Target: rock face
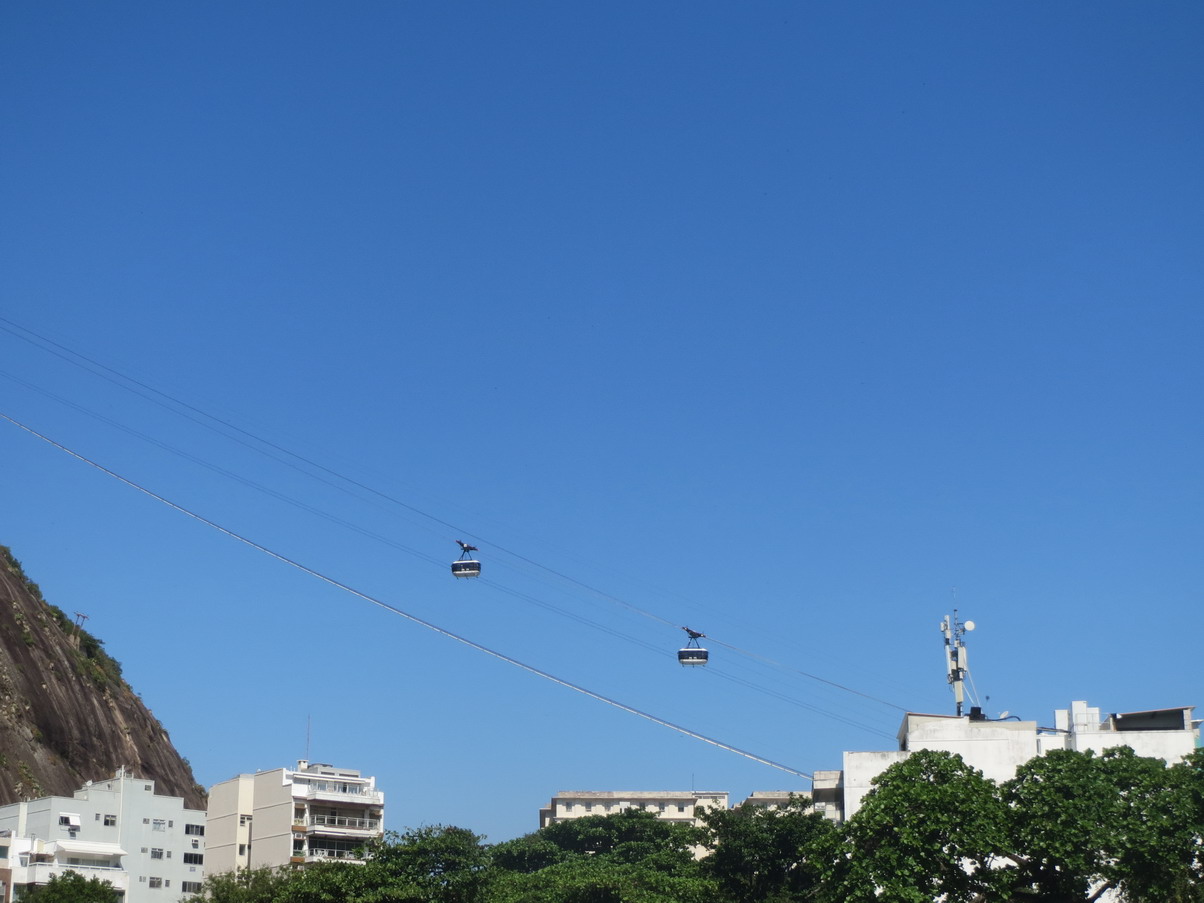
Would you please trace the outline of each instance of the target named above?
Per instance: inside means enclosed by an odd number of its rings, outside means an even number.
[[[121,765],[135,775],[156,781],[156,793],[182,797],[189,808],[205,809],[205,790],[197,784],[190,767],[173,746],[167,733],[121,676],[120,665],[105,652],[100,641],[74,623],[62,611],[44,601],[36,584],[29,581],[8,548],[0,545],[0,804],[49,795],[70,796],[86,782],[112,776]]]

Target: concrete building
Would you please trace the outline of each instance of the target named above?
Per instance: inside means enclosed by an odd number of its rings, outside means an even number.
[[[208,869],[213,873],[268,866],[300,865],[334,859],[359,861],[359,854],[366,843],[383,837],[384,794],[375,788],[375,777],[365,777],[358,771],[300,760],[296,769],[282,768],[237,776],[210,789],[208,816]]]
[[[129,888],[129,876],[122,866],[121,859],[126,853],[118,844],[72,840],[49,841],[32,837],[16,835],[11,830],[2,830],[0,834],[0,900],[9,903],[15,898],[19,900],[29,888],[47,884],[52,877],[60,877],[68,871],[74,871],[88,878],[99,878],[108,882],[119,895],[126,896]]]
[[[1198,746],[1200,722],[1192,719],[1193,706],[1100,716],[1100,709],[1075,700],[1068,709],[1056,710],[1053,727],[1041,727],[1034,721],[984,718],[978,709],[972,709],[969,717],[907,713],[898,732],[899,746],[895,751],[844,752],[844,770],[815,772],[812,795],[817,809],[838,822],[857,812],[876,775],[920,749],[948,751],[960,755],[965,762],[998,783],[1010,779],[1022,764],[1053,749],[1090,750],[1098,752],[1118,746],[1130,746],[1138,755],[1159,758],[1173,765]]]
[[[778,809],[789,804],[792,800],[805,801],[810,801],[811,793],[804,791],[755,791],[735,808],[753,806],[768,809]]]
[[[658,818],[693,826],[701,825],[698,815],[707,808],[728,808],[728,793],[712,791],[562,791],[553,796],[548,807],[540,810],[540,828],[553,823],[591,815],[613,814],[631,808],[640,809],[656,814]]]
[[[205,865],[205,812],[184,808],[182,798],[156,795],[153,781],[132,776],[121,769],[112,779],[88,783],[72,797],[49,797],[0,806],[0,877],[4,882],[4,902],[20,896],[24,887],[46,884],[50,877],[68,870],[108,880],[128,903],[167,903],[201,890]]]

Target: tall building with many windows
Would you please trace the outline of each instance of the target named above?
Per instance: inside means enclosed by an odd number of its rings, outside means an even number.
[[[71,797],[56,796],[0,806],[0,879],[4,884],[4,903],[23,893],[20,888],[46,884],[51,877],[71,871],[109,881],[128,903],[175,903],[181,896],[200,891],[204,877],[206,828],[204,812],[185,808],[182,798],[156,795],[153,781],[130,775],[122,768],[113,778],[88,783]]]
[[[365,843],[383,837],[384,794],[375,787],[375,778],[362,776],[359,771],[300,760],[295,769],[282,768],[237,776],[210,788],[208,816],[208,869],[212,873],[268,866],[298,865],[334,859],[358,861]]]

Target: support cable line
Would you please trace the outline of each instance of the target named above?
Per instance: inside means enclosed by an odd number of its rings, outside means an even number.
[[[742,649],[712,637],[711,641],[716,645],[722,646],[747,657],[803,676],[813,680],[898,710],[906,712],[907,708],[865,693],[844,685],[778,662],[774,660],[750,651]]]
[[[401,508],[459,536],[466,536],[537,570],[663,626],[677,629],[679,624],[510,549],[487,540],[448,521],[247,430],[57,342],[0,315],[0,330],[101,378],[152,403],[327,486],[367,502],[348,485]],[[19,384],[242,484],[432,564],[439,560],[368,530],[177,449],[33,385],[17,377],[0,371]],[[902,712],[908,708],[711,637],[712,642],[736,654],[787,673],[796,675]],[[597,626],[592,622],[525,595],[512,593],[528,602],[561,612],[567,617]],[[608,627],[599,629],[614,634]]]
[[[480,540],[479,536],[384,492],[231,423],[50,339],[1,315],[0,330],[31,344],[187,419],[298,471],[331,486],[335,484],[266,452],[263,448],[239,439],[184,412],[189,412],[228,429],[271,449],[405,509],[457,534]],[[489,543],[492,548],[664,625],[676,627],[676,623],[588,585],[574,578],[495,543]],[[147,392],[184,410],[179,410],[154,399]],[[53,347],[46,348],[38,342]]]
[[[37,386],[9,372],[0,370],[0,375],[42,395],[125,433],[235,482],[361,535],[378,541],[385,545],[440,566],[444,563],[428,554],[397,542],[309,504],[284,494],[152,437]]]
[[[812,774],[783,764],[700,733],[681,725],[631,706],[535,667],[428,621],[352,587],[258,543],[162,496],[65,446],[1,411],[0,417],[27,433],[168,507],[266,555],[347,593],[420,626],[556,684],[694,739],[790,774],[812,780]]]
[[[762,693],[805,710],[842,723],[892,741],[897,738],[894,734],[871,727],[852,718],[829,711],[809,703],[801,701],[781,692],[765,687],[748,680],[712,667],[705,670],[711,675]]]
[[[340,517],[274,490],[141,432],[31,383],[11,373],[0,370],[1,375],[32,391],[123,432],[277,500],[293,506],[391,548],[405,552],[441,568],[443,561],[355,524]],[[485,584],[497,591],[585,626],[640,647],[656,655],[664,655],[664,648],[532,595],[486,579]],[[730,680],[742,683],[747,687],[836,720],[845,719],[778,692],[732,676]]]
[[[11,373],[0,370],[0,375],[44,396],[127,434],[272,498],[300,509],[367,538],[375,540],[388,547],[404,552],[440,568],[445,564],[442,560],[367,529],[338,516],[270,488],[138,431],[35,385]],[[486,585],[530,604],[558,614],[566,618],[655,652],[664,652],[661,647],[614,629],[587,617],[565,609],[526,593],[486,580]]]

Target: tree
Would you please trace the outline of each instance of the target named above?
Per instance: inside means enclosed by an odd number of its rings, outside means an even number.
[[[426,903],[475,903],[482,898],[489,855],[481,837],[466,829],[450,826],[437,825],[413,829],[401,834],[391,834],[383,841],[370,846],[367,851],[368,862],[359,867],[362,889],[357,896],[347,899],[361,899],[370,903],[416,900]]]
[[[1108,888],[1117,888],[1132,903],[1165,903],[1200,900],[1202,816],[1194,794],[1200,792],[1202,757],[1198,751],[1180,766],[1168,770],[1162,760],[1137,756],[1130,747],[1115,747],[1097,756],[1091,751],[1054,750],[1019,767],[1016,777],[1002,786],[1003,798],[1009,809],[1013,887],[1032,903],[1096,900]]]
[[[104,879],[96,877],[86,878],[76,871],[67,871],[60,875],[51,876],[47,884],[35,887],[26,893],[23,899],[40,903],[113,903],[120,898],[114,886]]]
[[[714,882],[701,875],[697,866],[668,871],[647,863],[627,863],[603,856],[578,855],[533,873],[498,872],[490,886],[488,898],[491,903],[713,903],[718,897],[718,887]]]
[[[494,868],[526,874],[535,872],[571,858],[572,853],[538,833],[527,835],[494,845],[491,849],[491,861]]]
[[[701,838],[698,830],[660,819],[653,814],[632,808],[616,814],[592,816],[554,823],[534,834],[493,847],[493,868],[487,896],[490,903],[712,903],[718,895],[716,883],[703,876],[691,850]]]
[[[840,903],[929,903],[936,899],[957,903],[999,898],[999,877],[990,866],[1004,848],[1004,811],[995,784],[954,754],[920,749],[879,775],[859,810],[828,841],[818,900]]]
[[[290,873],[266,868],[256,868],[208,875],[205,879],[200,894],[195,898],[201,903],[273,903],[282,887],[289,878]]]
[[[647,864],[648,859],[655,856],[664,868],[671,869],[694,861],[692,847],[702,842],[702,834],[696,829],[659,818],[654,814],[633,807],[611,815],[593,815],[554,823],[541,829],[537,836],[569,853],[605,856],[614,861],[631,863],[640,862]]]
[[[786,806],[771,808],[747,804],[733,809],[712,809],[701,815],[708,831],[707,845],[713,852],[701,862],[704,873],[716,879],[726,896],[737,903],[772,903],[807,899],[818,882],[820,870],[814,858],[823,847],[823,840],[836,829],[831,821],[810,809],[810,800],[793,798]]]

